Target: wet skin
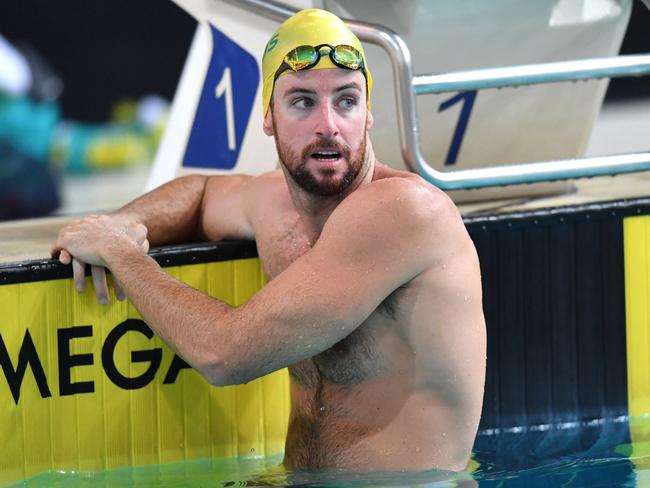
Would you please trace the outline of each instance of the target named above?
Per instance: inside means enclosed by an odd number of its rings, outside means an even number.
[[[485,348],[484,326],[480,309],[480,291],[467,278],[477,279],[472,268],[477,265],[474,257],[459,263],[453,258],[421,273],[387,296],[352,333],[328,349],[290,367],[292,408],[284,463],[291,468],[319,468],[342,467],[354,469],[422,469],[436,467],[459,470],[466,466],[480,414],[484,378]],[[257,233],[258,250],[267,275],[271,280],[311,248],[310,236],[298,214],[280,201],[290,196],[279,188],[276,197],[281,200],[265,206]],[[403,178],[430,191],[418,178],[378,165],[374,173],[375,180]],[[414,252],[403,242],[393,259],[406,259],[404,255]],[[379,226],[382,218],[391,219],[388,205],[383,216],[378,214]],[[472,254],[470,243],[460,241],[459,246],[467,246],[467,254]],[[285,180],[279,175],[267,175],[268,179],[277,178],[279,185]],[[301,333],[309,335],[309,324],[305,324]]]
[[[361,73],[336,68],[283,75],[276,83],[271,110],[264,121],[264,132],[274,137],[283,161],[282,169],[259,176],[187,177],[175,180],[110,215],[84,219],[62,230],[52,253],[65,249],[61,259],[69,262],[68,252],[84,263],[109,267],[149,325],[212,383],[219,385],[242,383],[289,365],[292,405],[284,464],[292,468],[339,468],[359,470],[443,469],[462,470],[467,464],[480,417],[485,369],[485,335],[478,259],[458,212],[446,195],[413,174],[396,171],[376,161],[367,132],[373,121],[365,102],[365,83]],[[246,304],[234,309],[169,278],[143,251],[146,246],[198,239],[242,239],[255,239],[269,283]]]

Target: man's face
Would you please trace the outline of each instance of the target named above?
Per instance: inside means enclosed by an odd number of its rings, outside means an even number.
[[[363,166],[366,156],[367,129],[372,126],[372,116],[367,109],[366,96],[366,82],[362,72],[340,69],[321,69],[282,75],[275,83],[272,105],[264,122],[264,130],[267,135],[274,135],[281,162],[293,180],[308,193],[324,196],[339,195],[354,181]]]

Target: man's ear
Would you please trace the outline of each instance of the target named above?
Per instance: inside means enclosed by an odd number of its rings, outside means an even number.
[[[368,111],[366,125],[366,129],[368,130],[373,126],[374,122],[374,118],[371,111],[369,109]]]
[[[273,108],[269,107],[266,115],[263,122],[263,129],[264,133],[268,136],[273,136],[274,134],[274,129],[272,117],[272,109]]]

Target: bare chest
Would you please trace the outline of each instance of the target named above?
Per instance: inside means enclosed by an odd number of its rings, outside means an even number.
[[[370,317],[367,321],[349,335],[328,349],[310,358],[293,365],[288,369],[292,380],[300,384],[305,388],[317,394],[324,383],[343,387],[362,384],[369,380],[389,374],[393,369],[393,363],[394,357],[385,353],[386,345],[385,336],[392,333],[391,328],[382,317]]]
[[[269,228],[257,236],[257,243],[258,253],[267,279],[272,280],[295,261],[311,249],[312,245],[305,232],[300,229],[298,224]]]

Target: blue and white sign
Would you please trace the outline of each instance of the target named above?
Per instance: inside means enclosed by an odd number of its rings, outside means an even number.
[[[254,57],[210,24],[213,41],[213,51],[183,160],[183,167],[231,170],[237,162],[260,80],[259,65]]]

